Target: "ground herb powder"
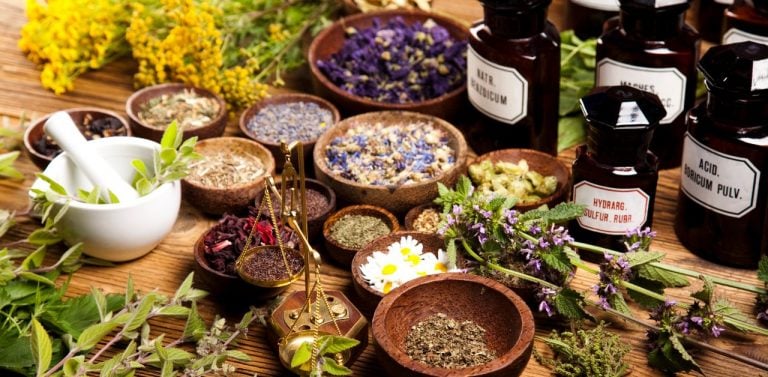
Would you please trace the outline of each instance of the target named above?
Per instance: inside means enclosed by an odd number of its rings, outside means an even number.
[[[429,233],[437,233],[438,227],[440,220],[440,216],[438,212],[433,208],[427,208],[420,212],[413,223],[413,228],[417,231]]]
[[[486,330],[471,320],[460,321],[450,318],[445,313],[437,313],[414,325],[405,338],[406,352],[412,359],[434,367],[456,369],[470,367],[484,364],[492,360],[496,357],[494,352],[488,348],[485,338]]]
[[[373,216],[361,215],[345,215],[333,224],[330,229],[330,237],[343,246],[354,249],[359,249],[375,239],[388,234],[392,231],[385,222],[379,218]]]

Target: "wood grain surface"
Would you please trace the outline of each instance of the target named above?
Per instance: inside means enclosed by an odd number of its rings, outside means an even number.
[[[76,91],[58,97],[41,87],[38,78],[39,72],[17,49],[19,30],[25,21],[23,0],[0,0],[0,114],[14,123],[24,114],[33,117],[62,109],[80,106],[97,106],[124,113],[124,102],[132,92],[132,77],[135,67],[130,60],[116,62],[96,72],[87,73],[76,81]],[[205,216],[185,203],[173,231],[153,252],[138,260],[111,267],[85,267],[76,273],[71,284],[70,295],[87,293],[92,285],[109,292],[121,292],[129,275],[135,280],[137,288],[146,291],[155,289],[169,295],[193,268],[192,252],[194,241],[216,220]],[[696,270],[752,284],[757,284],[755,272],[723,267],[702,260],[681,246],[672,230],[680,172],[676,169],[662,172],[659,182],[654,221],[658,235],[655,247],[668,253],[668,261]],[[266,341],[264,328],[255,324],[240,346],[253,360],[240,366],[238,375],[281,376],[289,374],[280,365],[273,351]],[[22,181],[0,180],[0,207],[24,211],[28,205],[26,193],[38,169],[24,155],[18,163],[26,178]],[[706,351],[696,352],[696,357],[707,376],[768,376],[768,374]],[[643,341],[645,337],[643,330],[632,325],[619,322],[612,325],[634,348],[629,356],[633,376],[656,376],[660,374],[647,367]],[[437,10],[468,21],[479,18],[483,13],[477,0],[435,0]],[[325,287],[342,291],[353,297],[349,271],[326,264],[324,271]],[[363,355],[352,367],[356,376],[379,376],[383,373],[376,360],[373,347],[370,343]],[[727,349],[738,346],[746,346],[753,349],[766,349],[767,338],[726,336],[711,343]],[[719,292],[747,312],[752,312],[754,296],[733,290],[724,289]],[[217,313],[224,313],[231,318],[238,318],[242,313],[228,313],[213,300],[205,299],[199,305],[204,317],[209,320]],[[170,337],[180,334],[183,324],[172,320],[154,321],[154,330],[168,332]],[[22,238],[37,226],[29,221],[19,225],[4,238],[3,243]],[[549,376],[549,371],[531,359],[523,376]],[[564,12],[563,0],[558,0],[550,7],[550,16],[560,27]],[[579,273],[574,284],[576,289],[587,290],[595,283],[594,277]],[[546,320],[538,320],[537,335],[546,335],[554,325]],[[684,301],[695,286],[685,290],[671,290],[674,299]],[[234,118],[227,127],[227,135],[240,135]],[[561,159],[570,165],[573,158],[573,149],[560,154]],[[303,289],[303,282],[299,281],[290,289]],[[646,314],[638,311],[639,318],[646,318]],[[537,342],[536,347],[542,348],[542,344]]]

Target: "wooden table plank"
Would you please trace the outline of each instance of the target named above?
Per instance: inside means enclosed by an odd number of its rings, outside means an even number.
[[[79,106],[99,106],[123,113],[125,101],[132,91],[131,75],[135,66],[129,61],[116,62],[97,72],[87,73],[77,80],[75,92],[58,97],[40,87],[38,70],[22,56],[16,45],[20,27],[24,24],[23,2],[16,0],[0,0],[0,114],[17,120],[23,113],[41,115],[52,111]],[[71,284],[70,294],[87,293],[92,285],[109,292],[121,292],[128,275],[132,276],[138,289],[145,291],[155,289],[169,295],[193,267],[192,248],[195,240],[216,220],[205,216],[184,202],[179,219],[172,232],[153,252],[138,260],[111,267],[85,267],[77,272]],[[669,253],[668,261],[696,270],[753,284],[758,283],[753,271],[726,268],[704,261],[684,249],[677,240],[672,229],[677,197],[679,169],[661,172],[654,217],[658,237],[654,247]],[[241,367],[240,375],[278,376],[287,375],[264,340],[265,332],[261,326],[253,326],[247,338],[240,345],[254,360]],[[27,205],[26,192],[37,170],[24,155],[18,163],[26,178],[22,181],[0,180],[0,208],[25,209]],[[708,376],[768,376],[763,373],[717,355],[703,352],[696,357]],[[613,327],[634,346],[629,358],[633,368],[633,376],[655,376],[660,375],[646,366],[643,330],[619,323]],[[470,22],[483,16],[480,3],[475,0],[434,0],[436,9]],[[326,288],[342,290],[353,298],[348,271],[329,265],[324,269]],[[353,368],[356,376],[380,376],[381,372],[375,358],[373,346],[369,346]],[[744,310],[751,311],[754,296],[725,288],[721,293]],[[225,309],[211,299],[205,299],[200,304],[201,313],[208,320]],[[558,0],[550,7],[550,16],[559,27],[564,14],[564,1]],[[180,334],[181,326],[175,321],[157,321],[155,328],[167,331],[173,336]],[[12,231],[4,241],[22,238],[34,228],[34,224],[24,223]],[[579,271],[574,283],[575,288],[589,290],[595,279]],[[549,376],[548,370],[531,360],[524,376]],[[751,337],[719,340],[713,344],[727,348],[739,343],[753,345]],[[686,290],[671,290],[673,298],[684,300],[693,287]],[[539,336],[546,334],[553,324],[544,319],[538,331]],[[573,158],[573,149],[562,153],[560,158],[570,164]],[[228,125],[227,134],[238,134],[236,120]],[[291,289],[303,289],[303,283],[296,282]],[[233,319],[242,313],[225,312]],[[765,347],[766,339],[758,339],[759,345]]]

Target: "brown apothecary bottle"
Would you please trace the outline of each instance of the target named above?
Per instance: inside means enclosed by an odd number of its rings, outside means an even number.
[[[601,35],[604,30],[604,23],[609,19],[618,15],[619,7],[618,0],[568,0],[566,10],[566,21],[570,28],[573,29],[576,36],[582,39],[595,38]]]
[[[681,0],[662,1],[620,0],[620,18],[619,25],[607,31],[598,40],[597,47],[596,86],[626,85],[657,94],[668,113],[656,129],[650,148],[659,157],[660,168],[671,168],[679,165],[683,135],[685,131],[685,113],[694,105],[697,76],[696,63],[700,43],[698,33],[684,22],[684,14],[689,5],[689,1]]]
[[[722,40],[724,44],[736,43],[740,42],[749,41],[768,44],[768,1],[764,0],[735,0],[731,6],[725,11],[724,32]]]
[[[493,150],[518,147],[536,149],[554,155],[557,151],[560,57],[560,40],[558,31],[552,23],[547,20],[547,9],[551,0],[483,0],[484,19],[474,24],[470,30],[467,67],[468,90],[469,100],[477,111],[474,121],[467,133],[470,144],[478,154]]]
[[[724,22],[724,14],[726,9],[733,4],[734,0],[701,0],[698,7],[697,20],[698,30],[702,38],[707,41],[718,44],[722,41]]]
[[[752,42],[744,42],[710,48],[698,65],[704,75],[708,93],[707,101],[693,108],[687,116],[688,131],[685,136],[678,205],[674,228],[682,244],[695,254],[718,263],[736,267],[755,268],[761,255],[768,253],[768,46]]]
[[[581,107],[587,122],[587,144],[579,147],[572,167],[573,183],[572,197],[574,202],[585,206],[585,214],[571,223],[569,229],[575,239],[624,252],[623,238],[629,231],[651,226],[658,175],[658,160],[648,147],[660,120],[667,114],[657,95],[625,86],[595,88],[590,94],[581,99]]]

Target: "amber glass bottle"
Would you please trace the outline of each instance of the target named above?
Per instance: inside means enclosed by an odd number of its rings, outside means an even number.
[[[688,131],[685,137],[677,215],[675,221],[675,231],[682,244],[696,254],[719,263],[737,267],[756,268],[760,255],[768,253],[768,46],[752,42],[743,42],[711,48],[699,63],[709,93],[706,103],[702,103],[690,111],[687,121]]]
[[[473,25],[470,31],[468,58],[468,92],[470,101],[479,112],[475,123],[469,130],[468,140],[477,153],[481,153],[502,148],[521,147],[532,148],[553,154],[557,152],[557,131],[559,94],[560,44],[559,34],[554,25],[547,20],[547,10],[550,0],[483,0],[484,19]]]
[[[597,51],[596,86],[627,85],[656,94],[664,105],[667,113],[655,132],[650,149],[658,156],[661,168],[671,168],[679,165],[683,135],[685,131],[685,113],[694,104],[696,84],[696,62],[699,44],[698,33],[684,22],[684,14],[689,4],[684,0],[663,1],[621,0],[620,20],[619,25],[603,34],[598,40]]]
[[[735,0],[733,4],[725,11],[725,31],[723,35],[723,44],[751,41],[768,44],[768,1],[764,0]]]
[[[587,144],[577,148],[577,156],[572,168],[574,182],[572,195],[574,203],[586,205],[585,214],[570,224],[570,231],[577,240],[624,251],[622,240],[627,231],[652,225],[653,207],[658,177],[658,160],[648,149],[657,124],[667,113],[656,95],[626,86],[609,87],[598,87],[581,100],[581,107],[588,124]]]
[[[710,42],[719,44],[722,39],[724,20],[724,14],[726,9],[733,4],[733,0],[700,0],[697,17],[698,30],[701,35],[702,39],[706,40]]]
[[[598,37],[603,33],[603,26],[606,20],[610,18],[618,15],[619,7],[618,0],[571,0],[567,2],[566,17],[569,27],[573,29],[576,35],[580,38],[584,39]]]

